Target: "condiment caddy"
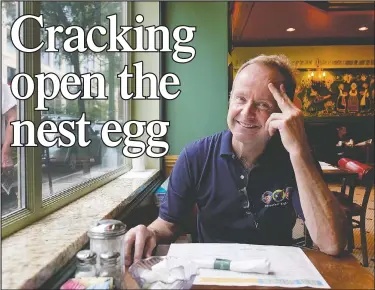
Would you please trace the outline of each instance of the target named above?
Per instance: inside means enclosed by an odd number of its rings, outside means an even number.
[[[125,274],[125,263],[124,240],[126,229],[126,225],[120,221],[111,219],[105,219],[94,223],[88,232],[88,236],[90,239],[90,249],[79,251],[76,255],[76,268],[75,277],[66,282],[60,289],[82,289],[85,287],[92,289],[112,289],[125,289],[123,282]]]

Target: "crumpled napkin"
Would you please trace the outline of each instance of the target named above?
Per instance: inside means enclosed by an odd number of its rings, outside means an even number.
[[[189,280],[192,276],[197,274],[198,268],[196,264],[191,262],[187,262],[179,259],[165,259],[160,262],[152,266],[150,270],[146,270],[141,273],[140,277],[145,280],[147,284],[151,283],[160,282],[164,283],[171,284],[178,280]]]

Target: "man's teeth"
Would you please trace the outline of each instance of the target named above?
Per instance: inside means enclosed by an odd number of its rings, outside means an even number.
[[[258,126],[257,125],[247,124],[240,122],[238,122],[242,125],[241,126],[248,128],[257,128]]]

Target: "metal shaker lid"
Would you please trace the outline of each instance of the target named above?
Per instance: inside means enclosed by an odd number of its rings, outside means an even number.
[[[112,238],[125,234],[126,230],[126,225],[120,221],[118,220],[106,219],[98,221],[94,224],[92,228],[88,231],[88,236],[91,238],[101,239]]]
[[[118,260],[120,256],[120,253],[118,252],[105,252],[101,254],[100,255],[100,260],[102,264],[113,264],[117,263]]]
[[[84,263],[96,263],[96,258],[97,256],[95,252],[88,250],[81,250],[83,251],[79,251],[76,255],[76,259],[77,258],[79,262]]]

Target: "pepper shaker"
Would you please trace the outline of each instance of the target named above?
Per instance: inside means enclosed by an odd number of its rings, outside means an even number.
[[[100,256],[100,264],[99,277],[112,277],[114,281],[115,289],[122,289],[122,282],[123,276],[121,272],[120,253],[118,252],[105,252],[107,253],[102,253]]]
[[[93,252],[89,250],[81,250],[83,251],[79,251],[76,255],[77,262],[75,276],[76,278],[81,277],[96,277],[97,273],[97,266],[96,268],[97,257],[96,253]]]

